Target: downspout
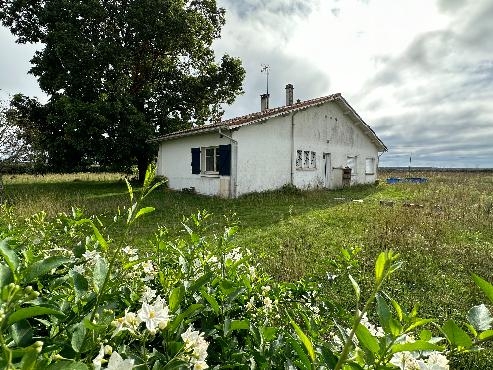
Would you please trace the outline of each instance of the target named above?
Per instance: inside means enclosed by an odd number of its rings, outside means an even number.
[[[230,195],[230,198],[236,198],[237,186],[237,160],[238,142],[230,136],[225,134],[222,132],[220,127],[219,126],[218,131],[220,135],[225,137],[231,141],[233,145],[232,154],[231,158],[233,161],[234,158],[234,167],[232,164],[232,172],[230,176],[230,187],[229,191]]]
[[[294,117],[300,110],[294,112],[291,116],[291,165],[290,184],[294,186],[294,158],[295,154],[294,143],[294,125],[295,127],[294,121]]]

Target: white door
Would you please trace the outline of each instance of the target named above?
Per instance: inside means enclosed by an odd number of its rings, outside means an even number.
[[[326,188],[330,188],[331,186],[332,167],[331,162],[331,154],[329,153],[325,153],[323,154],[324,162],[324,187]]]

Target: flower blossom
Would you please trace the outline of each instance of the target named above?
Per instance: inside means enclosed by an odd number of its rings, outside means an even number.
[[[132,359],[126,359],[124,360],[116,351],[111,354],[111,355],[109,359],[108,365],[106,369],[109,370],[132,370],[134,362],[134,360]]]
[[[135,332],[141,321],[134,312],[130,312],[126,310],[125,309],[125,314],[124,316],[113,321],[112,323],[116,328],[114,332],[113,336],[117,335],[120,331],[128,330],[131,332]]]
[[[169,311],[168,307],[162,298],[158,296],[155,301],[152,305],[146,302],[143,303],[141,309],[137,312],[137,316],[140,321],[145,323],[147,329],[152,333],[156,333],[157,329],[164,329],[167,325],[170,319]]]
[[[205,360],[207,356],[207,350],[209,343],[203,338],[204,334],[194,330],[193,326],[190,326],[181,336],[184,342],[184,349],[187,355],[187,359],[194,370],[198,370],[207,369],[208,366]]]

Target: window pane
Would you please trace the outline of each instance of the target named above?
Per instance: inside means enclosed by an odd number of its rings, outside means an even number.
[[[214,172],[215,170],[215,156],[216,158],[215,151],[216,153],[215,148],[206,148],[205,153],[205,160],[206,166],[205,170],[208,172]]]
[[[302,169],[302,152],[301,150],[297,150],[296,164],[296,168],[300,169],[301,167]]]
[[[310,165],[312,168],[316,168],[316,152],[311,152],[311,161]]]
[[[305,151],[304,154],[304,168],[308,168],[310,163],[310,153],[309,151]]]

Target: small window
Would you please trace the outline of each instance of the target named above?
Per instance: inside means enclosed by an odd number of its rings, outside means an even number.
[[[299,169],[303,168],[302,167],[302,150],[297,150],[296,164],[296,168]]]
[[[367,175],[371,175],[375,174],[375,158],[366,158],[365,167],[365,172]]]
[[[348,156],[347,158],[347,162],[346,166],[352,169],[351,174],[354,175],[357,173],[357,157],[355,156]]]
[[[313,152],[311,152],[310,167],[312,168],[316,168],[316,152],[311,151]]]
[[[205,172],[208,173],[213,173],[218,172],[218,157],[219,159],[217,147],[208,147],[210,148],[205,148]]]

